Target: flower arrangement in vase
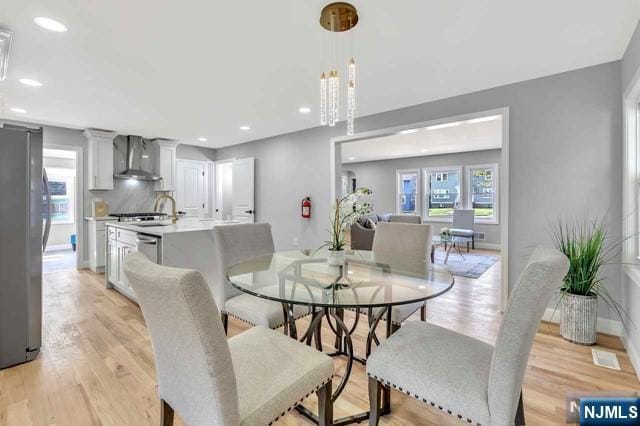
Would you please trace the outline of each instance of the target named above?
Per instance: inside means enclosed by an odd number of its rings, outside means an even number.
[[[372,205],[363,199],[372,193],[368,188],[359,188],[354,191],[336,200],[332,207],[330,218],[330,228],[329,230],[330,238],[321,248],[328,247],[329,253],[326,261],[331,265],[336,266],[344,264],[346,258],[345,245],[345,229],[356,221],[360,216],[372,213]]]

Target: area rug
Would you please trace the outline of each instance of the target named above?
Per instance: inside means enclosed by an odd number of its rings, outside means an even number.
[[[497,256],[474,254],[472,249],[471,253],[466,253],[466,250],[462,250],[463,257],[458,253],[456,249],[453,249],[450,254],[447,264],[444,264],[444,260],[446,253],[444,250],[435,250],[435,263],[445,267],[454,275],[470,278],[479,278],[483,274],[494,264],[500,259]]]

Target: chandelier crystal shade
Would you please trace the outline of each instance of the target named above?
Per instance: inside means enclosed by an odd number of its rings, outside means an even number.
[[[335,68],[336,57],[330,59],[334,62],[334,66],[327,71],[322,72],[320,79],[320,124],[334,127],[339,120],[340,86],[339,70]],[[329,4],[322,10],[320,18],[320,25],[332,34],[332,43],[337,43],[336,34],[352,30],[358,22],[358,15],[355,7],[347,3],[338,2]],[[354,126],[356,102],[356,67],[355,60],[352,56],[347,65],[348,69],[347,76],[347,135],[354,135]],[[334,45],[332,50],[335,54],[337,50]]]

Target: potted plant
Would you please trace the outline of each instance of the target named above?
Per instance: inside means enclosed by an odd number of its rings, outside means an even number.
[[[345,232],[346,227],[354,223],[358,217],[371,213],[372,209],[372,205],[364,200],[364,197],[371,194],[370,190],[366,188],[359,188],[354,191],[335,201],[331,211],[330,220],[331,226],[329,232],[331,239],[319,248],[328,247],[329,253],[326,261],[331,265],[336,266],[344,264],[346,258],[345,247]]]
[[[624,239],[613,242],[608,242],[606,226],[603,221],[591,221],[586,218],[560,221],[553,228],[552,233],[556,248],[566,255],[570,263],[570,267],[560,289],[560,329],[562,337],[572,342],[584,345],[592,345],[596,343],[596,332],[598,299],[602,299],[624,322],[622,306],[610,296],[604,284],[600,273],[602,267],[613,262],[620,253]]]

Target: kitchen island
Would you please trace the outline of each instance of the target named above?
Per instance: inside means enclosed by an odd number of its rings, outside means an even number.
[[[106,226],[107,243],[106,248],[106,257],[105,280],[107,288],[114,288],[135,301],[135,295],[123,271],[123,261],[127,254],[136,251],[142,252],[151,260],[161,265],[194,269],[200,271],[208,282],[212,282],[218,272],[216,267],[214,239],[212,229],[217,226],[232,226],[241,222],[208,219],[186,218],[173,225],[170,221],[146,222],[109,222]]]

